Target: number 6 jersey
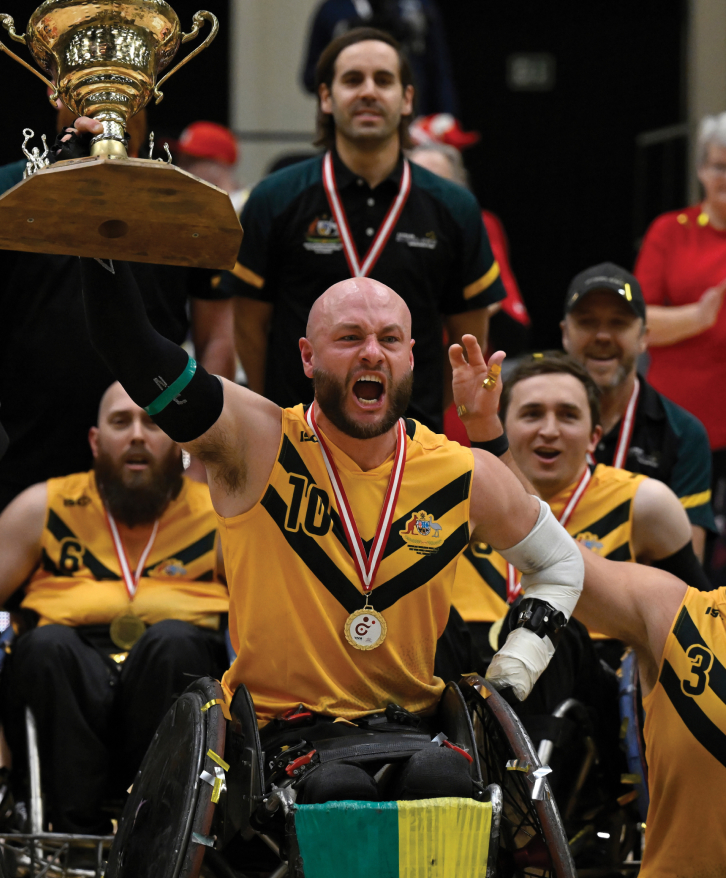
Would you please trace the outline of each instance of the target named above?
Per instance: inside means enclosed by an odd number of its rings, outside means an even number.
[[[219,517],[230,595],[230,635],[238,657],[222,681],[229,696],[241,682],[250,690],[259,720],[268,720],[301,703],[319,713],[350,718],[385,709],[389,702],[397,702],[412,711],[425,711],[437,704],[444,683],[432,674],[436,644],[448,620],[457,558],[469,542],[469,502],[473,464],[472,452],[409,419],[406,423],[406,464],[390,531],[370,596],[370,605],[387,620],[387,639],[370,652],[354,649],[346,640],[344,629],[348,615],[365,606],[365,597],[339,516],[321,450],[306,421],[303,405],[282,411],[282,436],[277,458],[261,500],[249,511],[231,518]],[[393,463],[393,455],[374,470],[364,471],[325,437],[344,487],[366,551],[370,552]]]

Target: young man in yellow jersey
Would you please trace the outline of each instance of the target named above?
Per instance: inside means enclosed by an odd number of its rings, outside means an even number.
[[[335,284],[314,303],[300,347],[303,366],[315,389],[313,406],[284,409],[248,390],[209,375],[180,349],[154,332],[143,310],[133,277],[125,264],[82,259],[83,291],[90,332],[100,353],[137,403],[145,407],[162,429],[205,463],[222,537],[230,594],[230,635],[238,656],[221,681],[229,698],[243,682],[250,690],[261,725],[298,709],[329,719],[357,720],[384,711],[392,701],[421,716],[434,713],[445,683],[433,674],[435,646],[449,618],[456,562],[472,531],[526,569],[529,616],[525,616],[491,667],[491,679],[524,697],[553,654],[557,630],[567,618],[581,588],[581,560],[577,548],[543,503],[527,494],[509,470],[492,454],[464,449],[412,420],[403,420],[413,381],[413,343],[409,309],[392,289],[362,276]],[[482,386],[489,370],[479,350],[477,360],[461,364],[479,426],[477,439],[500,444],[495,395]]]
[[[31,707],[38,726],[43,776],[50,818],[57,832],[108,833],[111,824],[100,808],[103,797],[120,794],[130,783],[162,717],[174,698],[188,686],[190,676],[217,675],[227,665],[220,622],[230,603],[221,570],[217,525],[207,487],[182,476],[180,450],[116,382],[103,394],[97,425],[89,431],[95,469],[36,484],[23,492],[0,514],[0,597],[3,603],[26,581],[22,612],[37,619],[37,626],[20,635],[5,663],[3,721],[17,764],[24,760],[24,705]]]
[[[584,367],[566,355],[539,355],[520,364],[508,378],[501,398],[500,411],[515,463],[570,534],[587,548],[611,560],[636,561],[666,568],[694,587],[707,589],[709,585],[692,549],[690,524],[684,509],[673,492],[663,482],[602,464],[591,466],[587,461],[601,437],[599,391]],[[485,543],[472,542],[459,562],[453,603],[470,626],[481,652],[490,652],[487,641],[489,625],[506,614],[508,605],[519,594],[519,573]]]

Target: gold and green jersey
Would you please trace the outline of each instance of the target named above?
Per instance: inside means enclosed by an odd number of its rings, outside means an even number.
[[[387,622],[387,638],[374,650],[362,651],[348,644],[344,632],[347,616],[365,605],[366,600],[345,535],[319,445],[306,421],[303,405],[282,411],[282,434],[276,460],[260,501],[251,510],[232,518],[218,517],[230,590],[230,635],[237,658],[222,680],[229,697],[241,682],[250,690],[260,721],[268,720],[300,704],[319,713],[349,718],[380,710],[393,701],[415,712],[434,708],[443,689],[443,682],[433,674],[435,646],[448,621],[457,559],[469,541],[469,502],[473,465],[472,452],[409,419],[407,423],[405,469],[389,535],[370,595],[370,604]],[[394,454],[373,470],[363,471],[326,437],[366,550],[371,549],[391,471]]]

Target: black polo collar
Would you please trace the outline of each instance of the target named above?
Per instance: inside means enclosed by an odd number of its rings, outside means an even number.
[[[359,185],[357,181],[361,179],[348,168],[337,153],[334,147],[332,151],[333,161],[333,166],[338,190],[340,191],[354,185]],[[403,154],[400,153],[397,163],[393,170],[386,179],[375,188],[379,190],[381,186],[391,186],[397,189],[400,185],[403,168]],[[364,179],[361,187],[370,189],[369,185]]]
[[[642,375],[638,375],[641,388],[640,396],[636,410],[636,421],[643,415],[649,419],[660,421],[666,419],[666,414],[657,391],[648,383]]]

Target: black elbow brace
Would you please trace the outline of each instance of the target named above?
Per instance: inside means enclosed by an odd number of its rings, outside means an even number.
[[[714,585],[709,581],[693,550],[692,542],[690,541],[676,552],[669,556],[652,562],[652,566],[666,571],[674,575],[690,586],[702,591],[709,591],[714,589]]]

